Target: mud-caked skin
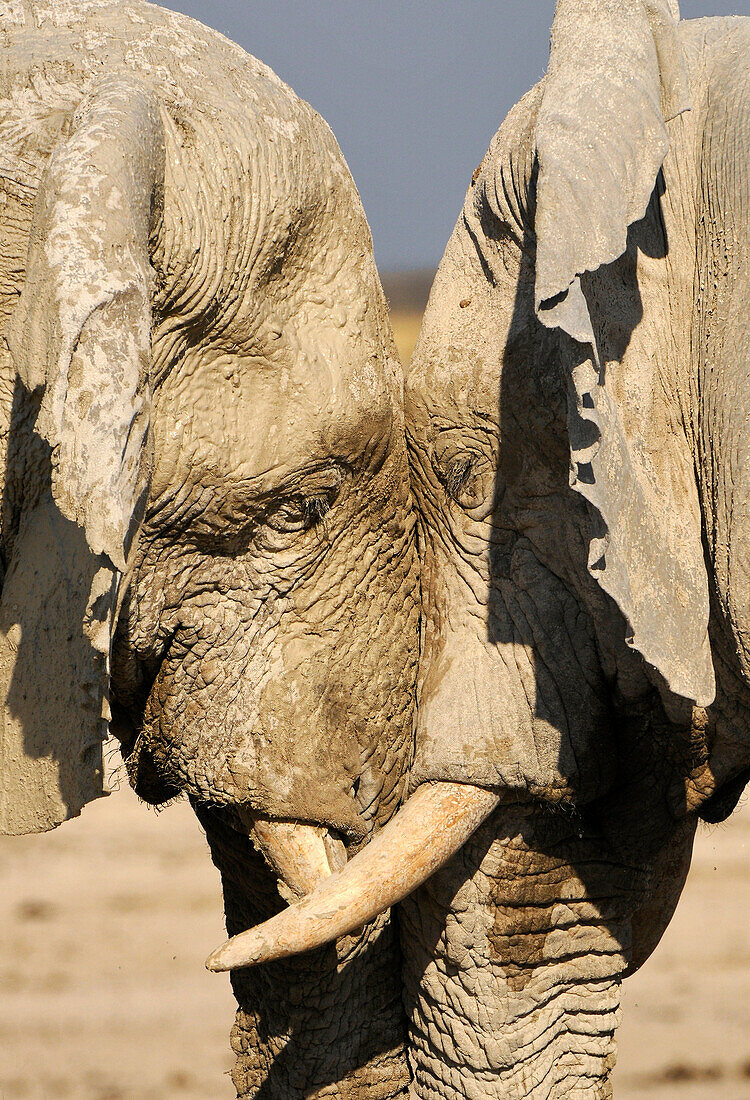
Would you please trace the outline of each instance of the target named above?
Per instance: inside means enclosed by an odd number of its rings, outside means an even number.
[[[9,833],[53,827],[100,792],[102,714],[111,709],[133,787],[152,804],[187,794],[200,817],[223,879],[228,927],[234,933],[283,907],[299,886],[282,883],[251,842],[254,821],[300,823],[301,835],[343,858],[390,818],[403,797],[411,755],[418,634],[417,560],[403,421],[402,379],[359,197],[331,132],[323,121],[257,60],[192,20],[141,2],[34,0],[2,6],[0,134],[3,469],[2,547],[5,583],[0,608],[0,661],[6,705],[0,788],[0,817]],[[382,1100],[405,1095],[408,1084],[396,934],[385,916],[333,948],[234,982],[240,1006],[233,1041],[238,1057],[234,1078],[241,1096],[352,1096]]]
[[[396,924],[381,915],[358,933],[318,950],[249,970],[233,971],[231,985],[240,1006],[230,1040],[237,1059],[232,1075],[239,1097],[265,1096],[388,1100],[409,1097],[410,1074],[405,1056]],[[206,830],[214,859],[222,871],[228,932],[235,935],[284,908],[272,875],[248,838],[228,826],[225,815],[214,808],[197,807],[199,820]]]
[[[327,325],[322,308],[310,345],[300,354],[295,330],[305,302],[277,301],[279,334],[271,351],[247,337],[247,348],[186,357],[159,387],[154,480],[114,648],[113,679],[116,709],[132,719],[135,737],[128,762],[137,784],[156,786],[150,797],[161,802],[175,790],[212,803],[241,803],[275,817],[318,822],[359,840],[398,803],[410,744],[408,679],[416,626],[412,533],[401,424],[392,391],[372,363],[357,364],[360,352],[353,335]],[[373,372],[365,387],[359,373]]]
[[[697,814],[714,821],[731,811],[747,779],[750,756],[747,661],[747,465],[750,344],[748,340],[750,21],[739,19],[674,22],[674,4],[559,1],[547,77],[511,111],[477,170],[436,278],[407,380],[406,415],[422,569],[423,639],[412,786],[453,781],[498,791],[500,804],[453,860],[400,905],[400,920],[415,1096],[432,1100],[609,1097],[621,979],[648,958],[670,918],[687,874]]]

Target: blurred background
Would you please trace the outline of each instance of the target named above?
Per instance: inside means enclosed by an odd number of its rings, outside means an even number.
[[[0,1100],[102,1100],[231,1099],[229,1035],[234,1007],[227,976],[205,972],[203,958],[224,938],[219,882],[197,823],[187,805],[178,803],[158,814],[137,803],[122,777],[114,749],[109,750],[114,793],[51,835],[0,839]],[[403,357],[409,357],[432,276],[459,210],[473,170],[508,109],[544,72],[554,0],[315,0],[184,0],[167,4],[224,32],[271,67],[331,123],[364,199]],[[750,813],[743,804],[726,825],[699,831],[693,867],[676,916],[647,967],[626,983],[615,1092],[619,1100],[750,1100]],[[747,0],[681,0],[682,15],[750,13]]]

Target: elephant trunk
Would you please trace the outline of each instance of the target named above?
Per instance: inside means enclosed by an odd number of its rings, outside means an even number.
[[[504,804],[442,870],[400,905],[399,916],[404,964],[404,1001],[409,1021],[414,1100],[571,1100],[574,1096],[600,1100],[611,1097],[610,1075],[615,1061],[615,1031],[619,1018],[620,980],[626,964],[629,936],[628,903],[642,884],[640,870],[601,856],[594,843],[581,840],[575,822],[530,803]]]
[[[322,946],[359,928],[403,899],[447,863],[498,804],[499,795],[467,784],[444,782],[423,785],[381,831],[342,871],[324,878],[315,889],[302,900],[263,923],[232,938],[210,955],[206,964],[210,971],[232,970],[287,957]]]

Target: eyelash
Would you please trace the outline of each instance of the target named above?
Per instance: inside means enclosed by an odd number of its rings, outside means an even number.
[[[310,519],[311,524],[317,523],[323,520],[323,519],[330,510],[332,505],[332,501],[324,496],[308,498],[304,503],[304,507]]]
[[[333,501],[330,495],[319,495],[310,497],[294,498],[279,506],[266,520],[267,525],[274,530],[284,532],[294,532],[308,530],[322,523],[332,506]],[[296,508],[296,515],[289,516]]]
[[[473,456],[465,455],[456,457],[450,464],[445,475],[445,488],[449,496],[457,501],[461,492],[469,482],[475,465],[475,460]]]

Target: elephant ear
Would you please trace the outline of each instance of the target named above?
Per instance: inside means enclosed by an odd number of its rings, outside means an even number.
[[[637,268],[634,226],[645,216],[670,144],[667,122],[690,107],[688,80],[677,22],[677,4],[668,0],[559,0],[553,25],[550,60],[536,126],[538,169],[535,223],[536,249],[535,306],[541,323],[561,329],[581,345],[582,359],[570,375],[568,424],[571,450],[571,484],[594,508],[588,569],[624,613],[629,629],[628,644],[642,654],[662,690],[708,706],[716,690],[708,639],[709,586],[702,551],[700,515],[687,445],[667,459],[655,452],[646,412],[658,390],[658,365],[647,347],[635,366],[639,339],[632,339],[629,356],[617,351],[607,363],[608,342],[596,345],[607,325],[608,295],[619,293],[603,268],[628,253]],[[599,311],[592,325],[592,308],[598,296]]]
[[[660,169],[670,146],[666,122],[690,107],[688,79],[675,15],[678,6],[669,0],[558,0],[552,29],[550,59],[537,121],[536,142],[539,165],[535,223],[537,242],[535,298],[539,318],[550,327],[561,327],[576,340],[594,345],[594,334],[580,283],[580,276],[620,257],[626,249],[628,227],[644,217]]]
[[[4,701],[0,759],[0,830],[13,833],[52,829],[103,792],[102,743],[107,731],[109,654],[120,589],[145,503],[151,473],[150,410],[151,271],[149,252],[153,200],[163,176],[163,138],[158,105],[151,92],[129,75],[105,78],[79,106],[69,134],[53,149],[35,198],[23,291],[4,333],[19,380],[11,426],[9,472],[21,486],[11,537],[6,539],[11,551],[0,603],[0,690]],[[24,413],[30,404],[39,406],[34,429],[24,437]]]

